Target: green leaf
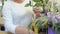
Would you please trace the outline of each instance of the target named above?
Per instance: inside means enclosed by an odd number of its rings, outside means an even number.
[[[32,0],[35,2],[40,2],[40,0]]]
[[[33,6],[39,7],[42,6],[42,3],[38,2]]]
[[[26,4],[25,7],[31,6],[30,5],[30,4]]]
[[[45,17],[40,17],[37,19],[36,20],[36,25],[39,27],[37,28],[42,28],[42,24],[47,20],[48,20],[47,16],[43,16]]]
[[[25,7],[33,6],[31,4],[31,1],[28,1],[30,2],[26,4]]]

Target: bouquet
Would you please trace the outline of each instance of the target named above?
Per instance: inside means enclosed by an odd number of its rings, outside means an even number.
[[[29,24],[28,29],[33,29],[35,33],[36,34],[38,34],[40,29],[44,30],[43,29],[44,27],[47,28],[45,25],[46,24],[48,20],[47,16],[40,16],[42,17],[38,17],[37,19],[32,18],[32,23]],[[34,5],[30,4],[33,2],[29,1],[30,2],[26,4],[25,7],[26,7],[30,6],[34,8],[35,7],[39,8],[39,10],[41,6],[44,10],[45,5],[46,6],[47,6],[46,1],[48,0],[34,0],[32,1],[36,3]],[[42,10],[42,11],[40,10],[41,12],[45,12]]]
[[[50,24],[52,24],[52,27],[50,28],[55,29],[56,31],[58,31],[57,29],[60,28],[59,24],[60,22],[58,21],[59,20],[59,18],[55,16],[55,13],[57,13],[59,11],[57,10],[57,6],[56,5],[57,3],[55,3],[53,4],[53,9],[55,10],[53,12],[51,12],[51,9],[52,8],[51,5],[47,4],[48,1],[47,0],[33,0],[33,2],[35,2],[35,4],[33,5],[31,4],[32,2],[31,1],[24,6],[27,7],[30,6],[34,8],[34,7],[38,7],[39,8],[39,7],[42,7],[43,8],[43,12],[45,12],[46,10],[49,11],[51,14],[49,15],[49,14],[47,14],[47,16],[42,16],[36,19],[32,18],[32,23],[29,24],[28,29],[33,29],[34,30],[35,34],[38,34],[39,30],[42,29],[43,30],[44,27],[47,28],[47,26],[49,26],[49,25],[47,25],[47,23],[49,23],[50,22]],[[48,12],[47,12],[48,13]],[[46,24],[46,25],[45,25]]]

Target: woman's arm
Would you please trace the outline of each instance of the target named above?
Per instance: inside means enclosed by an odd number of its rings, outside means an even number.
[[[10,8],[11,8],[9,4],[7,3],[5,3],[3,7],[2,13],[4,22],[5,27],[6,31],[8,31],[14,33],[15,33],[15,29],[17,25],[14,25],[13,22],[12,16],[12,12]]]
[[[33,34],[35,33],[31,30],[29,30],[26,28],[18,26],[17,28],[16,26],[16,31],[15,29],[16,34],[26,34],[31,33],[29,34]]]

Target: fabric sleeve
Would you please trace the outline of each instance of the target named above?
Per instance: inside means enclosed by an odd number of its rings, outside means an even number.
[[[6,31],[9,32],[7,31],[14,33],[15,33],[15,29],[17,25],[14,25],[13,23],[12,12],[9,6],[11,6],[6,3],[3,7],[2,13],[4,22],[5,28]]]

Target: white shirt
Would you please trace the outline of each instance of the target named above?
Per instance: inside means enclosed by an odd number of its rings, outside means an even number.
[[[7,31],[14,33],[15,33],[15,30],[16,26],[21,26],[27,28],[30,22],[31,24],[32,20],[32,8],[30,7],[25,7],[25,4],[29,1],[25,0],[23,3],[19,4],[16,3],[12,1],[8,1],[4,3],[6,4],[4,4],[2,12],[5,25],[6,32]]]

